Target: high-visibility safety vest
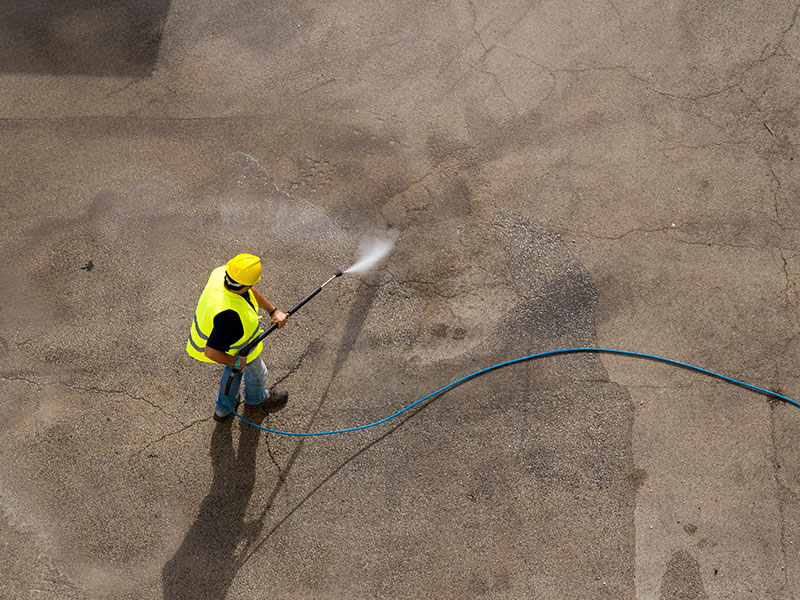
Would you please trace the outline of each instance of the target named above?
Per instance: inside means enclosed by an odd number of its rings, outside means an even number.
[[[225,265],[213,270],[205,287],[199,299],[186,348],[188,354],[199,361],[208,362],[215,362],[205,356],[204,351],[208,338],[212,331],[214,324],[214,317],[221,312],[227,310],[234,310],[240,317],[244,331],[243,336],[231,346],[227,353],[234,356],[260,333],[257,309],[258,304],[252,290],[247,291],[252,303],[252,307],[243,297],[224,288]],[[259,342],[246,357],[248,363],[257,357],[262,351],[263,343]]]

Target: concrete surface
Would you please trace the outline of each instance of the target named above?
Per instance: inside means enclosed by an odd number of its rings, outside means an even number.
[[[95,1],[6,3],[0,28],[0,355],[0,452],[0,598],[26,599],[163,598],[488,598],[787,599],[799,596],[800,409],[697,374],[633,358],[579,355],[522,363],[473,379],[383,426],[348,435],[302,439],[267,434],[240,423],[220,427],[210,418],[218,371],[190,360],[183,350],[196,299],[211,269],[242,250],[264,256],[263,292],[285,308],[357,258],[359,243],[373,234],[393,236],[396,249],[371,275],[342,277],[270,339],[264,354],[271,375],[292,394],[285,410],[251,417],[270,427],[298,431],[345,427],[377,420],[470,371],[537,351],[585,344],[665,355],[800,398],[800,212],[797,161],[800,48],[799,6],[789,1],[377,2],[141,1],[114,8]]]

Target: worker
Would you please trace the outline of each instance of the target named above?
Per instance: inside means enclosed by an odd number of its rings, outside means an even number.
[[[239,352],[260,333],[258,308],[268,311],[271,321],[280,328],[285,325],[288,315],[281,311],[253,286],[261,280],[261,262],[259,257],[249,254],[240,254],[213,270],[199,299],[186,348],[190,356],[202,362],[214,362],[224,366],[213,417],[215,421],[226,422],[239,403],[238,393],[242,376],[245,384],[244,399],[247,406],[262,406],[274,408],[284,405],[288,399],[288,392],[276,388],[267,391],[266,385],[268,372],[260,355],[263,345],[260,341],[246,356],[239,356]],[[231,373],[233,377],[228,394],[224,392]]]

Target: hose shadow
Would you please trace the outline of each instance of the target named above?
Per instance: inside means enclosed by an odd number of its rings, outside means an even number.
[[[194,523],[185,536],[181,546],[162,568],[162,583],[165,600],[202,600],[224,598],[238,570],[237,551],[243,540],[251,539],[261,531],[258,520],[248,523],[245,519],[246,509],[254,489],[256,456],[261,435],[259,429],[248,426],[241,429],[237,452],[234,448],[231,424],[218,424],[211,436],[210,448],[213,470],[213,478],[210,491],[203,501]],[[259,410],[257,415],[249,415],[248,419],[260,424],[266,414]]]
[[[236,566],[237,570],[246,564],[293,515],[299,510],[322,488],[348,465],[360,456],[387,438],[431,405],[439,396],[435,396],[407,416],[380,436],[361,448],[337,466],[287,512],[266,534],[261,540],[251,547],[245,550]],[[260,516],[259,520],[263,530],[263,522],[269,511],[269,503]]]
[[[342,337],[331,372],[329,382],[305,425],[305,430],[310,430],[326,401],[332,384],[337,378],[362,331],[370,308],[379,290],[379,286],[360,285],[349,312]],[[293,466],[305,444],[306,438],[300,437],[286,463],[279,473],[279,478],[267,499],[263,510],[257,521],[260,526],[251,540],[257,539],[263,529],[266,518],[281,488],[284,484]],[[404,420],[367,446],[358,451],[339,466],[318,485],[271,530],[263,541],[258,543],[237,565],[237,570],[249,560],[250,556],[298,509],[329,480],[345,466],[363,452],[389,435],[405,422]]]
[[[309,430],[319,414],[327,399],[332,384],[337,378],[364,326],[368,312],[378,292],[378,287],[361,285],[349,312],[343,334],[336,356],[329,381],[316,406],[305,425],[305,430]],[[304,446],[305,438],[300,437],[289,459],[280,474],[279,480],[269,498],[265,511],[270,508],[293,465]]]

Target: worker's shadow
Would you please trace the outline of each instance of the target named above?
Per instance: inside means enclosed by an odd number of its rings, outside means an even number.
[[[211,447],[214,475],[211,490],[203,502],[198,516],[179,549],[161,570],[165,600],[194,599],[214,600],[224,598],[236,574],[264,545],[281,526],[315,494],[353,460],[390,435],[406,421],[404,420],[353,454],[334,469],[286,514],[273,527],[261,540],[257,541],[267,521],[272,505],[303,447],[305,438],[300,439],[282,470],[276,483],[259,516],[245,523],[245,512],[254,488],[256,451],[262,434],[259,428],[242,425],[238,453],[234,453],[230,426],[218,426],[212,437]],[[368,310],[378,291],[378,286],[362,286],[350,312],[328,385],[306,423],[306,429],[311,427],[325,402],[331,385],[339,374],[363,328]],[[261,410],[257,410],[258,418],[248,414],[243,415],[250,421],[260,425],[266,414]]]
[[[219,424],[213,433],[210,447],[213,469],[213,480],[210,491],[203,501],[196,519],[177,551],[162,569],[162,580],[165,600],[196,599],[210,600],[224,598],[241,564],[237,559],[237,551],[243,543],[258,534],[263,524],[255,520],[251,524],[246,521],[246,509],[254,489],[256,457],[261,431],[255,427],[241,426],[238,451],[234,450],[231,424]],[[258,425],[264,420],[265,412],[259,409],[244,416]]]

